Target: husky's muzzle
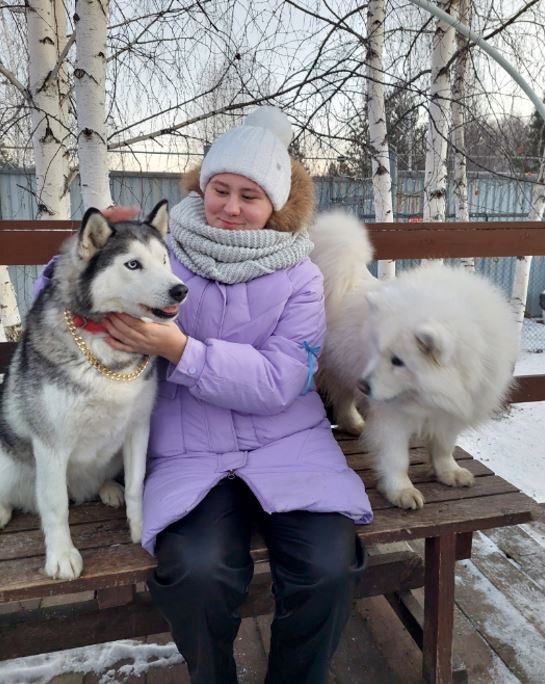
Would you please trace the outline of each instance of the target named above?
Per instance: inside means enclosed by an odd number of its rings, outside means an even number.
[[[165,320],[174,318],[178,314],[179,306],[186,298],[188,293],[188,289],[186,285],[182,283],[179,283],[171,287],[168,292],[169,296],[176,304],[162,308],[151,308],[151,312],[157,317]]]

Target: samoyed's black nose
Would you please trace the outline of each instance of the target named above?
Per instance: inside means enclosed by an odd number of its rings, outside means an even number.
[[[369,396],[370,396],[371,392],[371,387],[369,383],[365,380],[363,379],[359,379],[357,383],[357,385],[359,389],[364,395]]]
[[[188,289],[184,284],[181,283],[174,286],[169,290],[169,294],[172,299],[177,302],[182,302],[187,295]]]

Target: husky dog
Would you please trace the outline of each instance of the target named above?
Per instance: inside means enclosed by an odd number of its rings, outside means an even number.
[[[459,432],[489,418],[501,405],[510,387],[518,349],[518,334],[511,308],[499,290],[484,278],[472,273],[438,264],[422,266],[387,282],[375,280],[365,266],[373,257],[365,226],[353,217],[338,212],[320,216],[310,231],[315,247],[310,257],[322,270],[325,283],[327,332],[318,375],[318,385],[330,398],[339,427],[357,435],[363,430],[364,422],[355,405],[362,400],[365,418],[364,440],[373,455],[379,488],[390,502],[403,508],[416,509],[423,507],[424,499],[408,478],[410,438],[415,435],[425,439],[430,453],[433,470],[439,482],[453,486],[469,486],[474,483],[472,473],[456,464],[452,454]]]
[[[0,528],[9,522],[13,508],[39,512],[45,538],[46,554],[45,573],[54,578],[75,579],[82,571],[82,557],[72,542],[68,521],[68,499],[78,503],[98,497],[107,505],[118,506],[123,502],[123,488],[112,479],[124,468],[126,509],[133,543],[140,540],[142,520],[141,502],[151,410],[157,386],[152,358],[116,350],[109,346],[99,320],[109,312],[122,312],[158,321],[174,319],[188,289],[171,271],[164,239],[168,228],[167,202],[160,202],[143,222],[127,221],[110,225],[97,208],[86,211],[78,235],[68,240],[55,266],[51,284],[41,292],[29,312],[24,333],[11,362],[0,396]]]

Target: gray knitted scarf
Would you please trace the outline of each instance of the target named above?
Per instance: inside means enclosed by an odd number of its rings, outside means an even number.
[[[228,230],[209,226],[206,222],[203,199],[196,193],[191,193],[184,200],[172,208],[169,221],[173,249],[179,260],[192,272],[209,279],[218,281],[225,284],[241,283],[292,266],[309,254],[313,246],[306,231],[295,234],[268,229],[252,230]]]

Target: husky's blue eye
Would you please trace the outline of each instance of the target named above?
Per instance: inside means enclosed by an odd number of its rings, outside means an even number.
[[[398,356],[394,355],[391,357],[391,361],[392,365],[396,366],[401,367],[405,365],[404,363]]]
[[[130,270],[137,270],[142,268],[141,264],[138,260],[134,259],[128,261],[123,265]]]

